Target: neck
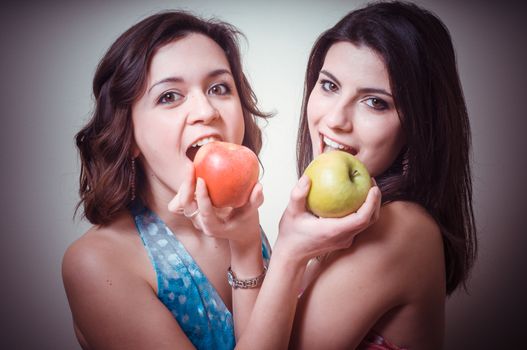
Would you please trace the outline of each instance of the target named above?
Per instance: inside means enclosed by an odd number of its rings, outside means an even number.
[[[197,235],[201,235],[201,232],[195,228],[191,220],[186,217],[182,214],[173,213],[168,210],[168,203],[172,200],[176,193],[164,193],[160,195],[156,195],[150,191],[147,196],[146,201],[146,206],[158,216],[171,230],[174,234],[181,235],[188,234]]]

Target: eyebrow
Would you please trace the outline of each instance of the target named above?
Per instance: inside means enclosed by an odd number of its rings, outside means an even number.
[[[148,93],[150,93],[153,88],[159,85],[167,83],[179,83],[184,81],[184,79],[180,77],[174,76],[172,77],[168,77],[161,80],[155,83],[148,89]],[[207,78],[212,78],[225,74],[232,76],[232,74],[229,70],[225,69],[216,69],[207,74]]]
[[[325,70],[321,70],[320,73],[325,75],[336,82],[338,85],[342,85],[338,79],[332,74]]]
[[[380,94],[384,95],[393,99],[393,97],[390,93],[383,89],[373,88],[361,88],[357,89],[358,94],[359,93],[366,94]]]
[[[393,99],[393,96],[389,92],[384,89],[378,88],[358,88],[357,91],[359,93],[369,93],[380,94],[385,95]],[[325,70],[321,70],[320,73],[325,75],[331,79],[336,83],[339,85],[342,85],[338,79],[332,74],[329,72]]]

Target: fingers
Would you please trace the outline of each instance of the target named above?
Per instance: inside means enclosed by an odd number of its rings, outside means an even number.
[[[194,175],[192,172],[192,176],[188,178],[183,183],[180,189],[180,200],[181,204],[185,207],[185,209],[189,209],[189,207],[192,207],[195,201],[195,182]],[[185,213],[189,211],[185,210]],[[191,208],[194,209],[196,208]]]
[[[264,199],[263,191],[263,187],[261,183],[257,183],[254,187],[251,193],[249,200],[250,205],[255,208],[259,208],[263,203]]]
[[[179,191],[174,198],[168,203],[168,210],[173,213],[179,214],[183,214],[183,209],[180,203],[179,196]]]
[[[325,239],[329,245],[333,244],[336,249],[350,248],[356,235],[363,231],[376,222],[379,217],[381,202],[381,192],[376,185],[369,190],[366,200],[356,212],[342,218],[332,219],[319,218],[320,225],[325,225],[328,229],[329,235]]]
[[[363,215],[367,217],[371,217],[380,206],[381,202],[381,193],[378,187],[374,185],[369,191],[366,199],[362,206],[358,209],[356,213],[360,215]]]
[[[195,200],[195,178],[194,171],[192,168],[187,178],[181,184],[176,195],[168,204],[168,210],[173,213],[184,214],[188,217],[195,213],[198,208],[197,204]]]
[[[209,196],[205,181],[201,178],[197,178],[196,185],[196,201],[198,206],[200,210],[201,216],[204,218],[210,217],[214,212],[214,208]]]
[[[335,240],[339,242],[337,245],[341,248],[348,248],[353,242],[355,236],[377,221],[379,216],[381,201],[381,193],[378,187],[374,185],[369,191],[366,199],[362,206],[354,213],[339,219],[319,219],[321,220],[328,221],[329,227],[334,227],[331,235],[335,235]]]
[[[370,192],[373,192],[374,200],[374,205],[375,209],[370,221],[370,223],[376,222],[379,218],[381,205],[382,203],[382,195],[380,189],[376,186],[371,189],[370,188]]]
[[[302,176],[299,180],[296,185],[291,192],[290,200],[288,206],[288,210],[294,214],[304,212],[306,211],[306,200],[310,189],[311,183],[310,179],[306,175],[302,175]]]
[[[252,215],[254,211],[257,211],[259,207],[263,204],[264,199],[263,192],[263,186],[259,182],[254,186],[249,198],[249,199],[245,205],[239,208],[233,209],[229,218],[237,220],[243,220],[244,217],[248,215]]]

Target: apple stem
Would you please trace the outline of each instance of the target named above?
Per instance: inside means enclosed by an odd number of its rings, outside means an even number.
[[[351,177],[356,177],[354,176],[358,175],[358,171],[357,170],[353,170],[352,174],[351,172]]]

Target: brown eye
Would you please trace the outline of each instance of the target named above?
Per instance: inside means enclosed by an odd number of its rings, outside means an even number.
[[[373,97],[367,99],[366,102],[367,105],[377,110],[384,110],[388,108],[388,103],[381,99],[379,98]]]
[[[322,80],[320,83],[321,86],[324,91],[330,92],[334,92],[338,90],[338,86],[334,83],[328,80]]]
[[[170,91],[163,94],[162,94],[158,101],[161,104],[168,104],[173,103],[179,100],[182,96],[174,92]]]
[[[229,93],[230,93],[230,89],[227,85],[223,84],[216,84],[211,87],[208,92],[211,95],[225,95]]]

